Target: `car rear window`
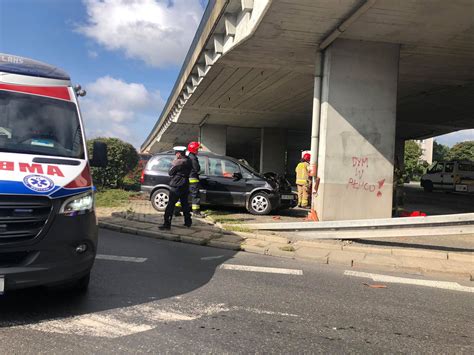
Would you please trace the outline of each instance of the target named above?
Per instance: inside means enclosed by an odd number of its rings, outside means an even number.
[[[174,159],[174,157],[168,156],[164,156],[160,157],[156,157],[150,160],[147,166],[147,170],[149,170],[157,172],[168,173],[168,172],[171,167],[172,162]]]

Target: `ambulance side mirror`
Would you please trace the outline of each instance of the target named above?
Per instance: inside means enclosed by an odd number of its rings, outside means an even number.
[[[95,141],[93,144],[92,154],[92,158],[90,160],[90,165],[93,167],[97,167],[101,168],[106,167],[108,163],[107,154],[107,145],[103,142]]]

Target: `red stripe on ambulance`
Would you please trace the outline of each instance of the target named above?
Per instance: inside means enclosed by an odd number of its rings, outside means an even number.
[[[4,84],[0,84],[0,90],[5,90],[33,94],[56,98],[70,101],[71,99],[69,92],[67,87],[61,86],[62,87],[56,86],[47,87],[37,86],[28,86],[20,85]]]

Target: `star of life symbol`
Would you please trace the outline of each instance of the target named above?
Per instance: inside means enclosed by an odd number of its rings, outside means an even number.
[[[38,175],[29,175],[24,177],[23,182],[25,186],[34,191],[41,192],[48,192],[54,189],[54,182],[49,178],[44,176]]]

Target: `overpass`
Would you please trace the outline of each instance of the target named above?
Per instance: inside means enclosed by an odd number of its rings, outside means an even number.
[[[160,117],[142,146],[142,151],[156,152],[176,144],[199,139],[208,150],[245,159],[260,170],[291,174],[302,150],[312,149],[312,165],[317,167],[321,183],[316,203],[318,214],[322,220],[382,218],[391,216],[394,164],[403,160],[403,142],[407,139],[420,139],[474,127],[474,2],[470,0],[367,0],[210,0],[173,90]]]

